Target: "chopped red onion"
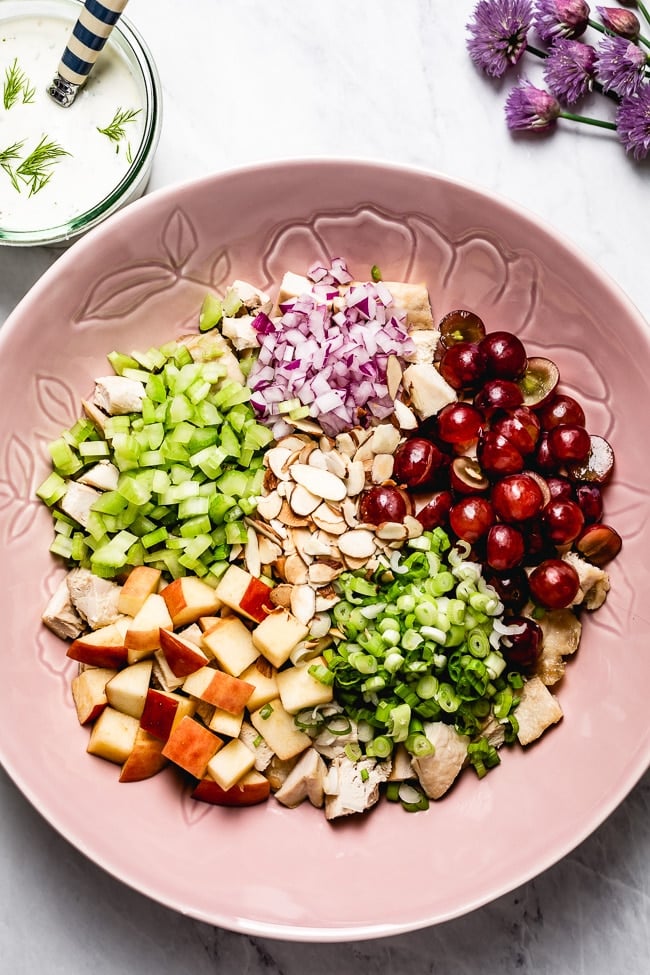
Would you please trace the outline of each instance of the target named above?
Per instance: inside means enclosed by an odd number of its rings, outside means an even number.
[[[401,360],[415,349],[405,325],[405,315],[395,310],[389,289],[382,282],[355,284],[332,308],[332,299],[340,294],[338,287],[348,285],[352,280],[343,260],[336,257],[329,269],[317,263],[309,271],[309,278],[316,283],[312,293],[301,295],[280,306],[281,318],[273,321],[261,312],[253,322],[260,346],[259,354],[249,376],[249,385],[254,391],[251,403],[262,421],[270,425],[276,438],[289,431],[290,425],[280,414],[279,405],[296,398],[329,435],[334,435],[359,423],[365,411],[380,419],[388,418],[394,408],[386,386],[386,368],[389,355],[395,355]]]

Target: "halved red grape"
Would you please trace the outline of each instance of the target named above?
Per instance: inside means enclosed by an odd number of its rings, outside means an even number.
[[[362,493],[359,503],[359,512],[362,522],[377,525],[387,521],[402,523],[407,513],[407,507],[403,492],[396,488],[388,485],[378,485],[370,488]]]
[[[452,461],[450,469],[450,484],[453,490],[459,494],[472,494],[483,493],[488,490],[490,483],[482,471],[476,460],[466,456],[458,456]]]
[[[473,544],[483,537],[495,520],[494,510],[490,500],[481,496],[467,496],[456,502],[451,508],[449,514],[449,520],[451,528],[458,537]]]
[[[552,500],[543,508],[542,517],[548,536],[555,545],[567,545],[576,539],[582,531],[584,526],[584,516],[580,507],[574,500]]]
[[[527,669],[535,665],[541,654],[543,643],[543,633],[541,627],[533,620],[527,617],[513,617],[507,621],[509,626],[519,626],[519,632],[505,636],[501,639],[501,649],[504,657],[510,664]]]
[[[468,444],[477,439],[484,422],[482,413],[468,402],[459,401],[445,406],[438,414],[438,435],[441,440],[450,444]]]
[[[492,502],[496,513],[504,522],[516,522],[525,521],[535,516],[541,511],[544,500],[544,496],[540,487],[534,478],[529,473],[517,473],[504,477],[492,487]]]
[[[486,335],[485,325],[479,316],[469,310],[457,309],[446,314],[439,323],[442,344],[446,348],[461,342],[479,343]]]
[[[427,504],[426,504],[417,512],[415,516],[422,525],[425,531],[432,530],[438,527],[446,527],[449,522],[449,512],[453,501],[451,493],[446,490],[442,490],[434,495]]]
[[[397,448],[394,457],[393,477],[397,483],[403,484],[412,489],[427,487],[432,484],[438,471],[448,463],[448,459],[437,446],[427,439],[415,437],[406,441]]]
[[[510,380],[504,379],[493,379],[486,382],[476,394],[474,402],[479,409],[486,410],[509,410],[522,405],[522,394],[517,384]]]
[[[479,347],[485,356],[487,373],[493,378],[516,380],[524,374],[527,362],[526,352],[522,342],[516,335],[507,331],[495,331],[487,334],[485,338],[480,342]]]
[[[587,524],[599,522],[601,520],[603,512],[603,503],[602,492],[600,488],[597,484],[579,484],[575,489],[575,498],[580,506]]]
[[[578,593],[580,586],[578,574],[574,568],[567,561],[559,559],[546,559],[533,569],[528,580],[532,599],[541,606],[548,609],[554,609],[565,608],[572,604]]]
[[[545,403],[554,392],[559,382],[559,371],[557,365],[550,359],[543,357],[529,357],[524,375],[519,380],[519,385],[522,395],[522,400],[525,405],[532,408],[539,407]]]
[[[573,397],[563,393],[556,393],[547,400],[538,412],[539,418],[542,428],[548,430],[561,424],[574,424],[585,427],[586,420],[583,408]]]
[[[525,553],[525,544],[522,532],[510,524],[496,523],[489,528],[486,539],[486,560],[488,565],[497,570],[506,570],[515,568],[521,564]]]
[[[544,430],[541,434],[536,448],[534,464],[537,469],[544,474],[557,473],[559,465],[557,460],[551,451],[548,438],[548,432]]]
[[[556,476],[546,479],[551,498],[555,500],[574,500],[574,491],[572,483],[566,477]]]
[[[493,431],[487,431],[479,441],[477,449],[477,458],[482,469],[490,478],[521,472],[524,466],[524,460],[522,454],[503,436]]]
[[[588,457],[591,445],[590,436],[585,427],[577,424],[561,424],[548,430],[548,444],[552,455],[560,462],[564,464],[568,462],[584,462]]]
[[[517,613],[525,606],[529,599],[528,575],[523,568],[518,567],[505,571],[486,572],[486,580],[497,592],[506,609],[510,612]]]
[[[572,480],[601,484],[607,481],[611,475],[614,465],[614,453],[609,443],[602,437],[598,435],[591,435],[589,454],[584,461],[567,465],[567,473]]]
[[[478,344],[467,342],[458,342],[445,350],[440,360],[439,367],[440,374],[453,389],[473,388],[481,382],[485,374],[485,359]]]
[[[498,418],[492,425],[492,429],[506,437],[524,455],[533,452],[539,437],[540,424],[536,415],[528,407],[520,406],[509,411],[503,416]]]
[[[610,526],[603,524],[594,524],[588,526],[576,543],[576,549],[593,564],[600,567],[606,564],[618,555],[622,546],[621,536]]]

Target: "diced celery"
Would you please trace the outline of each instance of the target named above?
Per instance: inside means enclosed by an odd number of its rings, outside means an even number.
[[[227,512],[235,506],[237,502],[235,498],[225,494],[222,493],[214,495],[210,500],[209,509],[209,515],[213,524],[218,525],[223,521]]]
[[[224,423],[220,429],[220,445],[225,454],[238,459],[240,455],[240,451],[241,447],[239,439],[232,427],[228,423]]]
[[[215,327],[221,320],[223,316],[223,309],[221,301],[214,295],[208,293],[204,298],[199,316],[199,329],[202,333]]]
[[[120,513],[127,507],[128,500],[120,491],[115,490],[104,492],[94,503],[92,507],[92,511],[102,514],[116,515]]]
[[[161,542],[165,541],[168,535],[168,531],[164,526],[160,526],[147,534],[142,536],[141,541],[143,545],[146,549],[152,548]]]
[[[54,529],[56,533],[63,537],[72,537],[74,529],[74,525],[69,519],[55,518],[54,523]]]
[[[242,521],[234,521],[226,524],[226,540],[229,545],[246,544],[247,540],[247,527]]]
[[[164,454],[158,450],[146,450],[141,453],[139,460],[140,464],[144,467],[159,467],[164,466],[165,461]]]
[[[110,452],[108,444],[104,441],[92,441],[91,440],[80,443],[78,448],[80,456],[84,458],[105,458],[109,456]]]
[[[138,361],[129,355],[115,351],[108,354],[107,358],[113,369],[117,375],[123,375],[125,369],[138,367]]]
[[[76,453],[63,437],[61,437],[47,445],[56,472],[65,476],[70,476],[79,471],[82,466],[82,462]]]
[[[159,374],[150,374],[145,387],[147,397],[154,403],[165,403],[167,398],[167,392],[163,376]]]
[[[122,373],[123,377],[146,384],[149,378],[150,373],[148,370],[137,368],[125,367]]]
[[[199,535],[204,535],[210,532],[212,526],[209,518],[206,514],[185,520],[180,527],[180,533],[183,538],[193,538]]]
[[[223,308],[223,312],[226,317],[234,317],[241,308],[242,306],[242,302],[237,290],[232,287],[227,287],[222,303]]]
[[[208,514],[209,510],[209,498],[200,494],[197,496],[193,496],[183,500],[179,503],[178,510],[179,518],[183,520],[194,517]]]
[[[217,486],[222,493],[237,498],[244,496],[247,493],[248,479],[247,471],[229,470],[220,476],[217,482]]]
[[[67,488],[67,482],[57,473],[53,470],[37,489],[36,494],[46,505],[51,506],[61,499],[66,492]]]

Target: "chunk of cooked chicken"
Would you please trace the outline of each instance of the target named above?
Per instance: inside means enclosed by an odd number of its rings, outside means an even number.
[[[412,363],[432,363],[440,336],[439,331],[432,329],[419,329],[410,330],[410,337],[415,347],[413,352],[404,356],[405,360]]]
[[[582,625],[579,619],[570,608],[547,611],[537,621],[543,633],[541,654],[534,668],[534,674],[540,678],[546,686],[550,686],[559,681],[565,672],[566,662],[564,658],[571,655],[577,650],[580,641]]]
[[[58,636],[63,639],[75,639],[86,629],[84,621],[76,611],[71,601],[67,578],[63,578],[47,603],[42,615],[42,622]]]
[[[118,609],[118,604],[121,586],[108,579],[103,579],[95,575],[87,569],[79,567],[71,570],[66,578],[68,588],[72,604],[77,612],[88,624],[93,630],[117,621],[122,615]]]
[[[558,722],[564,715],[557,699],[548,689],[539,677],[533,677],[524,683],[521,693],[520,701],[514,713],[519,726],[517,736],[520,744],[526,745],[534,741],[551,725]]]
[[[378,801],[380,793],[379,787],[382,782],[386,781],[390,773],[391,762],[377,762],[372,759],[363,759],[355,763],[344,755],[335,757],[330,766],[324,783],[325,797],[325,815],[328,820],[364,811],[370,808]]]
[[[444,379],[437,370],[433,363],[421,362],[408,365],[404,372],[402,382],[409,395],[414,409],[421,419],[425,419],[436,414],[446,405],[457,401],[457,393]]]
[[[481,735],[486,738],[489,744],[495,748],[499,748],[504,744],[505,738],[505,725],[492,715],[490,715],[481,728]]]
[[[82,483],[101,491],[108,491],[117,489],[119,477],[119,471],[117,467],[109,461],[102,460],[84,472],[76,479],[77,483]]]
[[[609,577],[606,571],[584,560],[574,552],[569,551],[563,557],[577,572],[580,583],[580,588],[573,605],[583,604],[588,610],[594,610],[600,607],[605,600],[610,587]]]
[[[469,738],[458,733],[452,725],[439,721],[426,723],[424,727],[425,734],[434,747],[434,754],[412,759],[412,766],[428,798],[438,799],[450,788],[466,761]]]
[[[382,282],[391,293],[395,307],[406,313],[406,323],[412,338],[416,330],[434,331],[437,336],[439,336],[434,326],[427,286],[423,283],[410,283],[390,281]]]
[[[275,793],[275,798],[288,808],[294,808],[307,798],[316,808],[322,807],[324,800],[324,790],[323,786],[327,770],[325,763],[317,751],[313,748],[309,748],[302,754],[282,785]]]
[[[86,528],[93,504],[101,497],[101,492],[87,485],[72,480],[67,483],[66,491],[59,503],[61,510],[79,523]]]
[[[231,286],[242,302],[247,311],[255,314],[260,310],[269,311],[272,303],[268,294],[246,281],[237,279],[232,282]]]
[[[257,349],[259,345],[257,333],[252,326],[255,316],[251,315],[245,315],[238,317],[230,317],[224,316],[220,326],[222,333],[231,343],[234,348],[238,351],[242,351],[248,349]]]
[[[145,396],[145,388],[142,382],[116,375],[97,378],[92,401],[101,409],[109,415],[124,415],[134,412],[141,412],[143,400]]]

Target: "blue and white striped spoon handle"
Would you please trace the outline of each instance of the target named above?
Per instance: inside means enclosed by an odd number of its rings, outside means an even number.
[[[84,6],[73,29],[59,64],[57,74],[48,90],[50,94],[60,105],[67,107],[72,104],[79,90],[83,85],[127,3],[127,0],[86,0]]]

